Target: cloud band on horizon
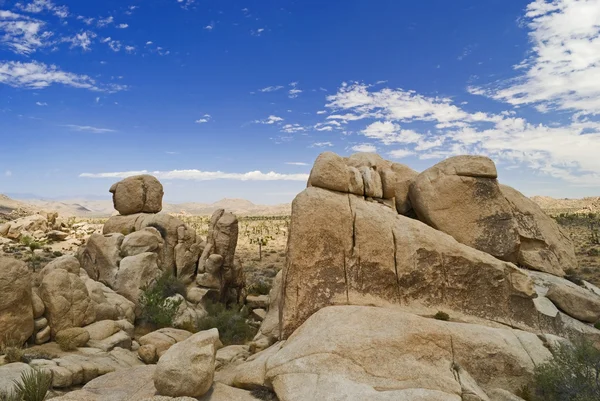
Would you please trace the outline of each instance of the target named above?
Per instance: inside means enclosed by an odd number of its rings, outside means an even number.
[[[155,171],[150,172],[146,170],[118,172],[92,173],[80,173],[79,178],[124,178],[137,175],[146,174],[152,175],[159,179],[168,180],[174,179],[203,181],[224,179],[227,180],[252,181],[308,181],[309,174],[287,174],[272,172],[264,173],[258,170],[244,173],[227,173],[219,171],[203,171],[195,169],[189,169],[187,170]]]

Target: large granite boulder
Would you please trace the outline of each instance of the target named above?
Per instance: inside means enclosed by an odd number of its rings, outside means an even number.
[[[52,337],[62,330],[74,327],[82,327],[95,321],[96,317],[96,311],[95,306],[90,297],[86,286],[80,277],[63,269],[57,269],[48,273],[43,279],[39,289],[39,295],[43,302],[46,308],[44,314],[48,321],[51,328]]]
[[[31,283],[31,275],[25,263],[11,258],[0,257],[0,348],[4,345],[21,345],[34,333],[34,316]]]
[[[410,188],[410,198],[414,209],[419,219],[429,225],[454,237],[457,241],[490,254],[502,260],[515,263],[528,268],[562,276],[565,269],[577,267],[572,244],[550,217],[546,216],[538,206],[517,191],[507,186],[500,186],[497,180],[496,167],[491,159],[481,156],[455,156],[447,159],[424,171],[415,178]]]
[[[307,186],[317,187],[334,191],[353,194],[371,198],[376,198],[396,210],[401,214],[407,214],[412,208],[408,194],[411,181],[417,176],[417,172],[404,165],[385,160],[375,153],[356,153],[345,159],[332,152],[324,152],[318,156],[311,171]]]
[[[212,385],[215,367],[215,358],[217,347],[220,342],[217,328],[197,333],[169,348],[159,360],[157,364],[154,376],[154,383],[157,390],[160,395],[175,397],[187,396],[192,397],[199,397],[208,392]]]
[[[457,241],[483,251],[503,260],[516,263],[518,259],[518,251],[519,235],[516,223],[512,217],[511,206],[502,194],[497,179],[496,167],[490,158],[475,156],[455,156],[447,159],[424,171],[415,178],[410,189],[410,197],[418,218],[429,225],[454,237]]]
[[[121,253],[120,249],[125,237],[122,233],[111,233],[106,235],[98,234],[92,234],[89,238],[85,246],[80,247],[77,256],[82,268],[86,271],[89,277],[94,280],[99,281],[114,289],[115,287],[115,280],[121,259]]]
[[[324,306],[340,304],[367,305],[397,305],[418,304],[433,308],[442,306],[474,316],[524,327],[535,327],[539,323],[533,300],[535,295],[529,275],[512,264],[501,261],[485,253],[459,243],[455,239],[416,220],[397,214],[395,210],[375,202],[369,202],[360,196],[338,193],[310,186],[293,200],[286,266],[283,275],[283,294],[280,313],[282,336],[287,337],[309,316]]]
[[[148,175],[139,175],[126,178],[112,185],[110,191],[113,195],[113,200],[114,208],[122,215],[129,215],[139,213],[159,213],[162,209],[162,200],[164,193],[162,184],[155,177]]]
[[[552,355],[544,343],[536,334],[504,328],[493,328],[472,324],[446,322],[418,316],[389,308],[354,306],[335,306],[322,309],[313,315],[273,354],[263,359],[263,367],[255,366],[249,370],[251,362],[237,366],[238,372],[264,372],[264,383],[271,383],[280,401],[327,400],[334,395],[337,400],[373,400],[377,401],[408,400],[437,401],[490,400],[485,392],[500,388],[513,394],[529,383],[536,366],[548,360]]]

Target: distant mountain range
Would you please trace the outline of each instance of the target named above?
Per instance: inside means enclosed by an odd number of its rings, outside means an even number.
[[[9,213],[15,209],[22,209],[28,211],[55,211],[65,217],[106,217],[116,214],[111,199],[79,199],[65,200],[43,199],[22,199],[16,200],[8,196],[0,194],[0,213]],[[291,211],[291,204],[265,205],[257,205],[245,199],[226,199],[212,203],[200,203],[192,202],[177,204],[164,203],[162,213],[183,213],[193,215],[210,215],[216,210],[222,208],[241,216],[246,215],[289,215]],[[535,196],[530,198],[539,205],[542,209],[551,214],[564,213],[575,213],[600,212],[600,197],[588,197],[580,199],[560,199],[544,196]]]
[[[0,193],[0,213],[9,213],[15,209],[21,209],[29,211],[55,211],[65,217],[106,217],[116,214],[111,200],[78,199],[66,200],[40,199],[22,199],[16,200]],[[200,203],[192,202],[176,204],[163,203],[162,213],[183,213],[193,215],[211,215],[215,210],[223,208],[238,215],[288,215],[291,211],[291,204],[267,205],[257,205],[245,199],[223,199],[214,203]]]

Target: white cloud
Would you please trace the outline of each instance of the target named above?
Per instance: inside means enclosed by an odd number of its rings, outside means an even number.
[[[113,16],[110,16],[106,18],[99,18],[96,25],[99,27],[104,27],[114,23],[114,19]]]
[[[301,166],[306,166],[310,165],[308,163],[300,162],[287,162],[284,164],[288,165]]]
[[[415,154],[415,152],[410,150],[404,149],[399,149],[391,151],[388,154],[391,158],[398,159],[404,158]]]
[[[215,27],[215,23],[211,21],[211,23],[203,28],[206,30],[212,31]]]
[[[270,87],[266,87],[258,90],[261,92],[272,92],[277,91],[284,88],[283,86],[268,86]]]
[[[56,65],[48,65],[38,62],[31,62],[27,63],[11,61],[5,62],[0,62],[0,84],[5,84],[17,88],[36,89],[40,89],[48,87],[54,84],[60,84],[77,88],[82,88],[95,91],[116,92],[126,90],[128,86],[115,84],[101,85],[87,75],[80,75],[60,70]]]
[[[352,150],[356,152],[369,152],[373,153],[378,151],[375,145],[366,143],[362,143],[364,144],[359,144],[351,147],[351,151]]]
[[[292,82],[288,85],[292,88],[288,91],[288,97],[294,99],[292,98],[297,98],[303,91],[297,88],[298,84],[298,82]]]
[[[129,25],[125,23],[122,23],[116,26],[119,29],[125,29],[129,27]]]
[[[267,119],[261,120],[255,120],[254,123],[256,123],[270,125],[284,121],[284,119],[280,117],[274,115],[270,115]]]
[[[127,53],[131,53],[135,52],[135,47],[133,46],[125,46],[125,50]]]
[[[317,113],[315,114],[320,115],[325,114],[328,112],[324,110],[320,110],[322,111],[317,111]]]
[[[245,173],[229,173],[218,171],[204,171],[193,169],[189,170],[153,171],[144,170],[140,171],[113,172],[105,173],[82,173],[78,177],[89,178],[124,178],[135,175],[144,174],[150,174],[162,180],[170,180],[174,179],[203,181],[212,180],[222,180],[255,181],[306,181],[308,178],[308,174],[287,174],[272,172],[264,173],[260,171],[253,171]]]
[[[15,4],[16,8],[25,12],[32,13],[40,13],[46,11],[52,12],[56,16],[62,19],[66,18],[70,15],[67,6],[58,6],[54,4],[51,0],[34,0],[27,4],[21,3],[19,2]]]
[[[39,106],[47,106],[49,105],[45,102],[38,102],[40,101],[36,102],[36,105]]]
[[[146,45],[151,45],[154,43],[152,41],[148,41],[147,40]]]
[[[51,46],[53,43],[51,39],[54,33],[44,30],[45,23],[37,19],[8,11],[0,10],[0,44],[3,44],[16,54],[28,55],[40,48]]]
[[[471,93],[489,96],[516,106],[527,104],[535,105],[539,111],[546,112],[555,109],[577,111],[588,114],[600,114],[600,0],[555,0],[551,2],[540,0],[536,0],[528,4],[523,22],[530,29],[531,55],[514,68],[521,74],[514,79],[486,87],[469,87]]]
[[[299,124],[285,124],[281,129],[282,132],[289,133],[303,132],[307,130],[307,127],[302,126]]]
[[[199,124],[208,123],[212,118],[210,114],[205,114],[203,117],[195,121],[195,123]]]
[[[66,124],[68,125],[64,125],[64,126],[69,128],[74,131],[88,132],[95,133],[106,133],[117,132],[116,130],[104,128],[100,128],[91,126],[85,126],[70,124]]]
[[[311,145],[311,147],[332,147],[333,145],[333,143],[329,142],[316,142]]]
[[[71,43],[71,48],[77,47],[81,47],[83,51],[89,51],[92,41],[97,35],[90,31],[82,32],[72,37],[63,38],[61,41]]]

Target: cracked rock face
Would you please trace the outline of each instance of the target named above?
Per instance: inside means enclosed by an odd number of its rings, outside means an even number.
[[[537,325],[537,317],[532,299],[534,295],[532,282],[528,275],[513,265],[499,260],[487,254],[459,243],[453,238],[418,221],[398,214],[393,210],[376,202],[370,202],[359,196],[338,193],[310,186],[293,201],[287,259],[283,275],[283,294],[281,314],[282,336],[287,337],[312,314],[324,306],[341,304],[386,306],[391,305],[424,304],[431,307],[441,305],[472,315],[513,325],[520,324],[530,327]]]

